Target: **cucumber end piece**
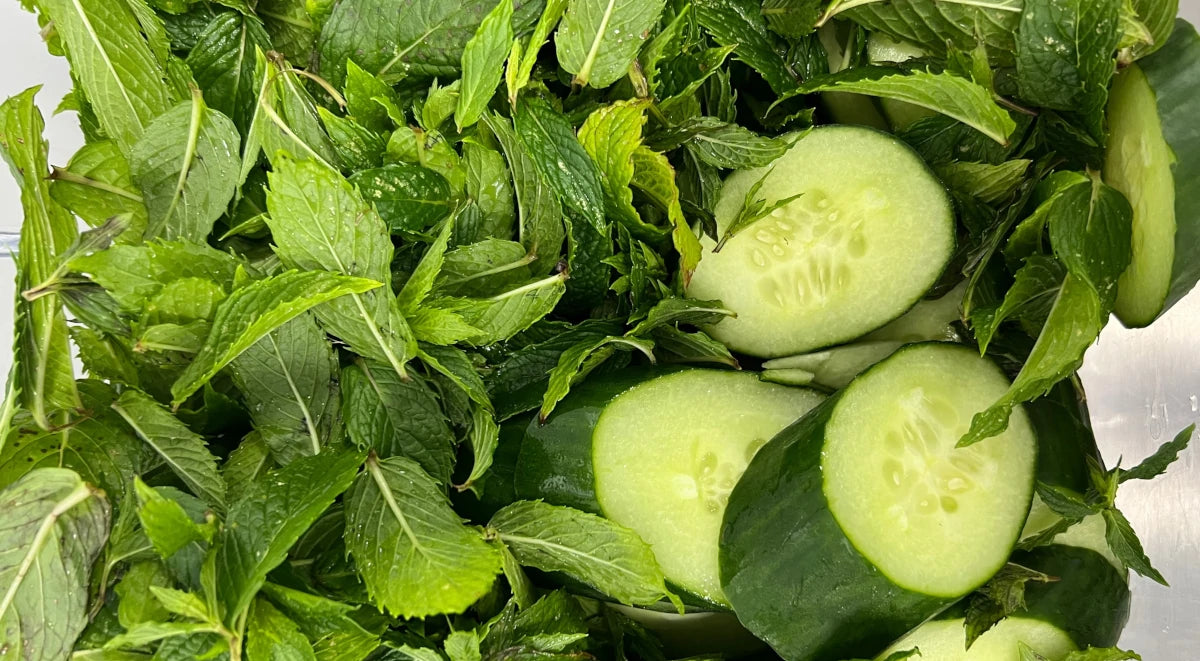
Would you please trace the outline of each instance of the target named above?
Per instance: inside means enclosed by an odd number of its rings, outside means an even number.
[[[1162,311],[1170,289],[1175,255],[1176,216],[1175,207],[1175,184],[1172,168],[1174,157],[1164,135],[1155,93],[1146,76],[1137,65],[1132,65],[1116,77],[1108,108],[1110,132],[1104,169],[1105,181],[1125,195],[1133,207],[1132,262],[1119,280],[1115,312],[1125,326],[1144,327],[1153,321]]]

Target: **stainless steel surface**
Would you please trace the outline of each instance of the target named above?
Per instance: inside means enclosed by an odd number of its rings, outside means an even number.
[[[1096,346],[1090,350],[1081,374],[1088,392],[1093,422],[1107,461],[1111,464],[1123,456],[1125,466],[1135,464],[1181,428],[1200,419],[1200,291],[1194,292],[1150,329],[1126,330],[1114,321],[1105,330]],[[1173,586],[1167,589],[1135,576],[1133,613],[1121,645],[1139,651],[1147,661],[1191,661],[1200,658],[1200,468],[1197,461],[1198,443],[1165,476],[1151,483],[1129,482],[1121,491],[1119,503],[1143,539],[1149,557]],[[39,99],[42,108],[54,108],[70,87],[65,61],[48,55],[39,40],[37,22],[13,0],[1,0],[0,7],[0,61],[7,63],[0,77],[0,96],[5,98],[35,84],[45,85]],[[63,165],[82,140],[74,117],[69,113],[47,119],[52,162]],[[6,176],[0,176],[0,232],[19,229],[21,213],[17,186]],[[12,299],[12,261],[0,258],[0,302]],[[0,347],[11,347],[12,313],[9,305],[0,305]],[[1181,15],[1200,24],[1200,0],[1181,0]],[[7,374],[10,356],[0,350],[0,374]]]

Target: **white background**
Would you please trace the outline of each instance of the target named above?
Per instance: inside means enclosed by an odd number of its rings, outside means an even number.
[[[1182,427],[1200,419],[1200,294],[1198,290],[1146,330],[1129,331],[1112,322],[1088,355],[1083,372],[1096,431],[1110,466],[1122,454],[1126,466],[1134,464]],[[1165,477],[1148,484],[1135,481],[1123,487],[1120,504],[1145,542],[1148,555],[1174,587],[1167,589],[1135,578],[1133,613],[1122,644],[1139,651],[1147,661],[1189,661],[1200,658],[1200,469],[1195,458],[1200,451],[1199,443]],[[0,98],[6,98],[36,84],[44,85],[37,100],[48,115],[71,88],[65,61],[49,55],[40,41],[35,17],[22,11],[15,0],[0,0],[0,62],[6,63],[0,77]],[[82,140],[74,115],[47,117],[51,164],[64,165]],[[0,231],[17,231],[22,215],[17,186],[5,173],[0,173]],[[13,269],[10,259],[0,258],[0,302],[11,300]],[[0,303],[0,347],[11,346],[12,309],[7,303]],[[1182,0],[1182,15],[1200,23],[1200,0]],[[10,359],[7,350],[0,348],[0,375],[7,374]]]

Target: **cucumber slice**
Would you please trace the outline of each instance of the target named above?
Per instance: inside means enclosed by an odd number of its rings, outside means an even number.
[[[586,384],[562,402],[543,427],[534,422],[527,430],[517,467],[516,490],[521,498],[539,498],[596,512],[637,532],[654,550],[667,578],[677,587],[711,604],[725,605],[718,574],[718,539],[727,497],[756,451],[778,432],[824,399],[814,391],[764,383],[754,373],[699,369],[681,371],[644,373]]]
[[[1200,110],[1200,36],[1189,23],[1179,20],[1169,41],[1158,51],[1124,70],[1115,80],[1108,107],[1109,137],[1104,173],[1105,181],[1125,194],[1133,208],[1133,260],[1119,282],[1115,312],[1126,326],[1145,327],[1189,292],[1200,279],[1200,253],[1195,249],[1200,243],[1200,131],[1196,131],[1196,118]]]
[[[773,439],[755,458],[729,499],[721,544],[721,578],[726,594],[743,624],[788,660],[799,660],[869,656],[951,602],[987,581],[1006,562],[1023,524],[1033,490],[1036,440],[1027,415],[1018,408],[1003,436],[961,450],[954,447],[974,415],[1003,394],[1010,384],[1000,369],[968,348],[938,342],[905,346]]]
[[[955,224],[949,200],[941,184],[912,150],[890,135],[859,127],[831,126],[808,131],[770,167],[737,172],[727,179],[716,208],[718,228],[722,233],[737,216],[749,191],[762,178],[761,193],[768,203],[797,194],[802,196],[743,229],[714,254],[715,242],[703,238],[705,253],[686,290],[689,297],[721,301],[738,314],[709,328],[714,336],[734,350],[760,357],[787,356],[855,339],[904,314],[935,283],[953,252]]]
[[[1002,621],[978,638],[969,650],[965,649],[966,639],[963,617],[931,621],[919,627],[894,644],[876,658],[881,661],[896,652],[918,648],[921,653],[919,658],[940,661],[1021,661],[1020,644],[1024,643],[1043,657],[1052,661],[1058,661],[1071,652],[1078,650],[1068,633],[1049,623],[1033,618],[1011,617]]]

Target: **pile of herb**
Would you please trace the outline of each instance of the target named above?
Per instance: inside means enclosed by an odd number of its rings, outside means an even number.
[[[580,382],[635,365],[684,363],[755,369],[758,361],[732,353],[703,330],[731,313],[720,301],[689,300],[683,289],[703,256],[702,235],[721,240],[778,208],[750,198],[729,233],[719,237],[713,211],[727,172],[769,165],[814,124],[863,123],[893,132],[930,164],[952,193],[958,225],[958,253],[931,296],[966,282],[961,331],[1016,378],[1009,394],[974,422],[968,442],[1002,431],[1011,410],[1072,376],[1114,308],[1118,278],[1130,263],[1133,209],[1104,179],[1107,95],[1115,72],[1167,43],[1177,6],[1166,0],[887,1],[732,0],[22,0],[39,18],[49,52],[68,58],[75,90],[60,102],[27,90],[0,106],[0,146],[21,186],[25,217],[18,256],[15,360],[0,418],[0,659],[303,659],[337,660],[666,659],[672,654],[647,628],[604,604],[677,603],[649,546],[631,531],[594,514],[514,496],[512,477],[520,433],[533,417],[545,419]],[[1187,442],[1187,433],[1133,471],[1095,469],[1087,494],[1047,486],[1038,493],[1067,523],[1102,513],[1113,554],[1128,568],[1161,581],[1114,501],[1117,482],[1160,474]],[[48,164],[42,115],[56,107],[77,115],[87,142],[66,164]],[[915,57],[871,57],[870,39],[903,42]],[[983,630],[1015,608],[996,606],[974,623]],[[1070,659],[1137,658],[1111,649],[1081,653]]]

